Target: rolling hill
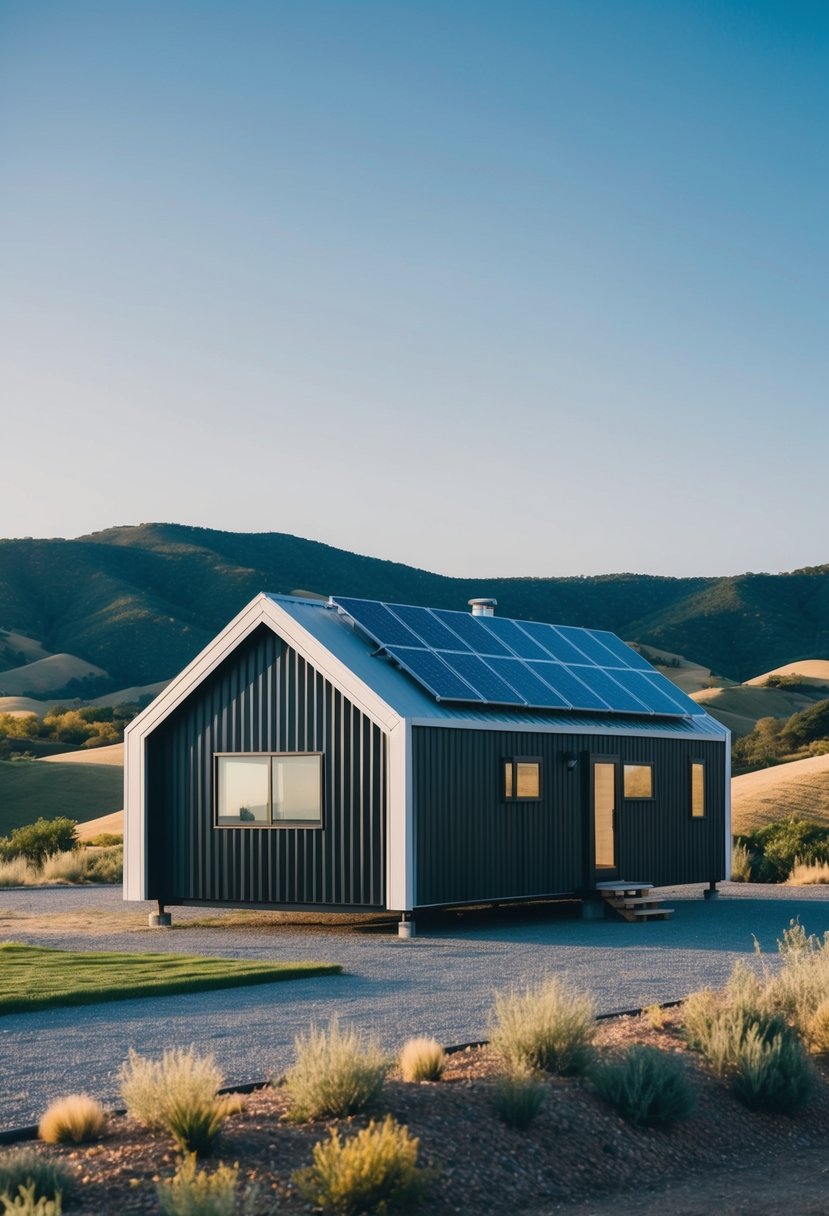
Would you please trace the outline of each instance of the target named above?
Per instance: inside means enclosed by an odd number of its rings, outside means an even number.
[[[745,774],[732,779],[732,831],[735,835],[747,833],[792,814],[829,828],[829,755],[821,755]]]
[[[14,828],[30,823],[40,817],[49,819],[62,815],[83,822],[120,810],[123,806],[123,769],[118,763],[8,762],[0,762],[0,834],[6,834]]]
[[[242,534],[168,524],[146,524],[111,529],[74,540],[0,540],[0,627],[6,630],[7,668],[15,650],[9,635],[25,635],[50,655],[68,654],[108,674],[108,687],[97,688],[94,695],[164,681],[180,670],[249,599],[262,589],[288,593],[298,589],[320,595],[336,593],[464,609],[470,596],[495,595],[503,615],[608,628],[631,641],[692,658],[698,667],[738,682],[806,657],[829,660],[829,565],[782,575],[747,574],[728,578],[668,578],[635,574],[558,578],[451,578],[279,533]]]

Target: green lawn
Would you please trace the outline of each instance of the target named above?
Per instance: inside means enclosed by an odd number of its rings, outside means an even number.
[[[0,944],[0,1014],[32,1011],[57,1006],[80,1005],[120,999],[173,994],[242,986],[341,973],[340,965],[314,962],[271,963],[159,953],[141,954],[114,952],[73,952],[15,943]]]
[[[123,768],[119,765],[47,762],[1,761],[0,766],[0,835],[8,833],[14,828],[32,823],[39,817],[50,819],[63,815],[82,823],[123,809]]]

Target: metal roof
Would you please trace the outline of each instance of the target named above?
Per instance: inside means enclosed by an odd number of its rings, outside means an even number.
[[[473,729],[525,729],[537,731],[632,734],[705,738],[724,738],[729,731],[701,707],[689,699],[689,717],[669,718],[555,710],[538,710],[521,707],[454,705],[436,701],[426,690],[386,658],[378,655],[376,646],[343,615],[324,601],[267,593],[267,598],[275,603],[381,698],[397,715],[421,725],[467,726]]]

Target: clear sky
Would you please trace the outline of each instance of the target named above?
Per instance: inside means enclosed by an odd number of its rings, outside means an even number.
[[[829,5],[818,0],[197,0],[0,0],[0,482],[4,536],[73,536],[118,524],[166,520],[234,530],[288,532],[452,575],[550,575],[631,571],[692,575],[787,569],[829,561],[827,471],[829,448]]]

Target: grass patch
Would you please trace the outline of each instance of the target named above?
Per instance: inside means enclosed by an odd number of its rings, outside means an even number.
[[[127,998],[185,993],[337,974],[341,972],[340,965],[320,962],[272,963],[160,953],[144,954],[113,952],[75,952],[14,943],[0,944],[0,1014],[27,1012],[57,1006],[81,1005]]]

